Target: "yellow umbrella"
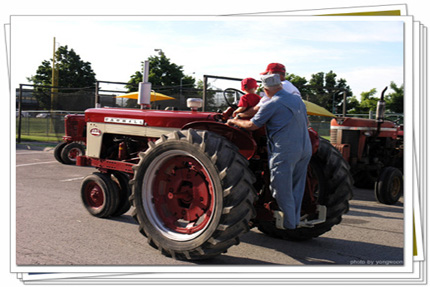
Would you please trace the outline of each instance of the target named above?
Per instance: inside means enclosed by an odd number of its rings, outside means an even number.
[[[175,98],[159,93],[152,91],[150,100],[151,102],[155,101],[170,100],[175,99]],[[137,101],[138,97],[138,92],[132,92],[120,96],[116,96],[116,98],[121,98],[136,99]]]
[[[308,116],[309,115],[323,116],[330,117],[336,117],[335,115],[328,111],[326,109],[315,104],[305,100],[303,100],[306,106]]]

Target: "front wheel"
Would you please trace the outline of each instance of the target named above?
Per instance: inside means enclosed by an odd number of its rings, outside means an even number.
[[[78,156],[86,155],[85,154],[85,150],[83,145],[76,142],[71,142],[73,143],[68,144],[62,149],[61,154],[61,158],[63,163],[66,164],[75,164]]]
[[[375,192],[375,196],[377,201],[384,204],[391,205],[395,204],[399,199],[403,193],[403,176],[402,172],[398,169],[393,167],[385,167],[382,171],[378,179],[375,184],[374,190]]]
[[[68,143],[66,142],[62,142],[58,144],[57,145],[54,150],[54,156],[57,161],[63,164],[64,164],[64,162],[61,157],[61,154],[64,148]]]
[[[92,174],[85,177],[81,184],[81,198],[84,206],[91,215],[102,218],[110,217],[118,208],[119,192],[117,184],[112,180],[110,175],[102,173],[96,172]]]
[[[150,245],[158,249],[164,254],[173,258],[193,260],[212,257],[223,253],[231,246],[239,243],[239,235],[249,230],[248,223],[255,214],[253,205],[256,195],[252,185],[254,178],[247,166],[248,162],[238,151],[236,147],[224,138],[210,132],[190,129],[175,132],[161,138],[150,146],[146,152],[140,154],[140,162],[135,168],[135,176],[132,182],[132,193],[131,200],[135,208],[133,215],[139,224],[141,233],[148,238]]]

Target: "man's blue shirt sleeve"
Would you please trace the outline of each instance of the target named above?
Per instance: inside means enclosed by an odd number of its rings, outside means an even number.
[[[276,106],[273,102],[266,102],[260,107],[258,112],[256,114],[251,120],[257,127],[261,127],[265,124],[267,123],[267,122],[273,114],[275,110]]]

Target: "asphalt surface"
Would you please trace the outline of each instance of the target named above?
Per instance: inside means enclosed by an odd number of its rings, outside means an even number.
[[[210,260],[194,262],[179,261],[164,256],[147,244],[146,238],[141,235],[130,211],[122,216],[112,219],[101,219],[91,216],[82,205],[80,197],[80,185],[83,178],[97,170],[90,168],[64,165],[56,161],[53,155],[53,149],[40,146],[29,146],[24,144],[17,146],[16,157],[16,262],[18,266],[42,266],[125,265],[141,266],[168,265],[215,265],[219,264],[240,265],[330,265],[403,264],[403,197],[396,205],[390,206],[376,203],[372,190],[354,189],[354,198],[350,203],[350,212],[344,216],[341,224],[336,226],[329,232],[318,238],[304,242],[294,242],[272,238],[262,233],[255,228],[241,236],[241,243],[230,248],[227,253]]]

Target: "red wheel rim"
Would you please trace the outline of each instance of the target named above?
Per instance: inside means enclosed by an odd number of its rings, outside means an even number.
[[[77,156],[78,156],[82,155],[81,151],[77,148],[74,148],[70,150],[68,154],[68,158],[72,160],[76,160]]]
[[[155,178],[153,189],[153,199],[158,216],[163,222],[166,227],[178,233],[191,234],[203,229],[210,220],[212,212],[213,188],[208,175],[204,168],[195,159],[185,156],[177,156],[169,159],[162,164]]]
[[[99,208],[103,205],[104,201],[104,194],[102,189],[98,184],[94,182],[91,182],[86,185],[85,190],[85,198],[87,203],[89,207],[95,209]]]
[[[167,237],[179,241],[185,241],[196,237],[208,227],[213,216],[215,207],[214,188],[213,182],[207,170],[201,162],[194,156],[186,152],[179,150],[173,150],[167,152],[153,160],[153,161],[148,167],[144,177],[142,188],[143,194],[142,201],[145,212],[147,214],[149,222]]]

